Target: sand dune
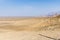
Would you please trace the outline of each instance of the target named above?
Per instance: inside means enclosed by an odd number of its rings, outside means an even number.
[[[19,19],[21,18],[17,19],[15,18],[13,19],[9,18],[11,19],[6,18],[8,19],[1,19],[0,22],[0,40],[52,40],[54,39],[47,38],[43,36],[42,36],[38,34],[42,34],[53,38],[58,39],[60,38],[60,17],[59,16],[55,16],[53,17],[49,17],[35,18],[23,18]]]
[[[57,18],[53,17],[51,18],[29,18],[31,19],[27,18],[29,19],[16,20],[16,21],[11,19],[6,21],[7,20],[0,21],[0,29],[5,29],[9,30],[7,29],[11,30],[15,30],[16,32],[16,30],[21,31],[19,30],[24,30],[29,31],[27,30],[31,31],[29,30],[34,31],[47,30],[53,29],[51,30],[55,29],[53,30],[57,29],[58,31],[60,27],[59,28],[60,24],[60,18]],[[13,21],[10,21],[11,20]]]

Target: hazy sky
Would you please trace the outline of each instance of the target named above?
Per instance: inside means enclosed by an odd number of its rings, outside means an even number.
[[[0,0],[0,16],[36,16],[47,15],[49,13],[50,15],[50,12],[55,12],[60,11],[60,0]]]

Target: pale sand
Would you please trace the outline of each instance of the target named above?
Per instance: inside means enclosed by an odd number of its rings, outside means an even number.
[[[50,39],[43,36],[39,35],[40,34],[54,38],[58,39],[59,37],[60,39],[60,31],[36,31],[38,32],[34,31],[17,31],[19,32],[15,31],[9,31],[11,30],[7,31],[4,31],[0,32],[0,40],[52,40],[54,39]]]
[[[42,19],[38,18],[37,19],[33,18],[31,19],[27,19],[21,20],[14,20],[10,19],[13,21],[7,20],[2,19],[4,20],[2,21],[0,21],[0,40],[52,40],[54,39],[50,39],[43,36],[39,35],[40,34],[54,38],[59,39],[60,37],[60,17],[57,21],[56,18],[52,18],[51,20],[48,18],[40,18]],[[43,31],[42,32],[42,30],[43,30]]]

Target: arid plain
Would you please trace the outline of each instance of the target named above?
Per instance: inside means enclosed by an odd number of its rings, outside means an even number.
[[[6,18],[2,17],[0,19],[0,40],[52,40],[59,39],[60,37],[60,15],[56,15],[58,16],[46,17],[29,17],[25,18],[13,17],[4,17]],[[41,34],[41,35],[40,36],[40,34]],[[42,36],[43,35],[45,36]],[[47,36],[47,37],[46,38],[46,36]],[[49,38],[50,37],[52,38]]]

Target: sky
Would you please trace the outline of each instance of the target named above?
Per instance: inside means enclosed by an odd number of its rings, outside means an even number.
[[[60,11],[60,0],[0,0],[0,16],[40,16],[49,15],[53,13],[51,12],[56,12]]]

